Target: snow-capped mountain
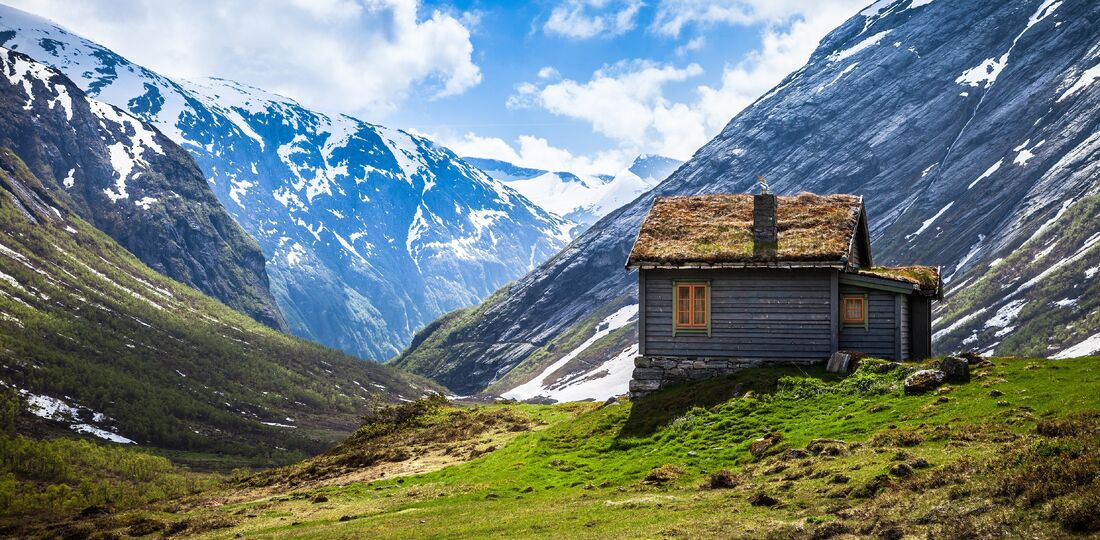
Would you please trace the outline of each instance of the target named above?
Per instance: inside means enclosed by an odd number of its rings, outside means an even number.
[[[200,214],[167,196],[162,183],[172,177],[175,190],[205,190],[212,207],[241,238],[248,238],[224,212],[186,152],[124,112],[90,100],[64,76],[17,53],[0,48],[0,141],[0,260],[0,392],[20,394],[7,414],[19,413],[22,433],[42,434],[64,429],[114,442],[213,454],[294,458],[304,452],[321,452],[357,426],[359,418],[377,400],[395,401],[417,397],[439,388],[389,366],[363,361],[265,327],[208,296],[143,264],[127,249],[73,211],[72,205],[97,204],[97,213],[120,215],[139,226],[121,237],[157,239],[172,257],[188,257],[187,251],[173,251],[174,233],[191,233],[196,252],[186,264],[202,263],[203,250],[223,257],[235,251],[210,239]],[[157,227],[166,207],[191,231]],[[30,125],[37,139],[26,145],[11,135]],[[242,268],[226,264],[210,267],[210,279]],[[107,158],[109,152],[134,171],[121,176]],[[79,139],[84,148],[63,145],[70,134],[92,136]],[[189,163],[194,175],[184,175],[173,158]],[[264,265],[258,248],[251,244],[250,255]],[[197,208],[202,200],[175,196]],[[56,179],[59,164],[72,173]]]
[[[259,244],[267,258],[272,292],[293,333],[370,359],[383,360],[399,351],[418,329],[446,311],[478,302],[499,286],[521,275],[558,251],[568,240],[569,223],[547,212],[430,140],[342,115],[329,115],[309,110],[291,99],[223,79],[175,81],[136,65],[109,50],[33,15],[0,5],[0,44],[58,68],[96,99],[116,105],[144,119],[191,153],[225,208]]]
[[[732,119],[724,130],[654,190],[612,213],[575,240],[563,252],[462,318],[443,321],[432,330],[465,347],[452,353],[430,335],[423,336],[397,362],[466,394],[487,388],[499,394],[523,384],[567,354],[585,356],[566,344],[581,343],[599,331],[600,322],[636,300],[636,275],[623,269],[626,255],[655,196],[750,191],[759,173],[779,192],[857,193],[865,196],[877,265],[903,261],[943,265],[948,298],[937,310],[934,347],[941,352],[969,348],[1011,355],[1086,354],[1100,349],[1100,103],[1100,3],[1088,0],[1021,0],[998,2],[955,0],[879,0],[827,35],[805,65]],[[635,340],[633,324],[614,335],[615,347],[591,348],[592,361],[559,367],[539,383],[544,389],[571,378],[597,376],[602,361],[613,358]]]
[[[544,209],[577,224],[571,232],[574,236],[578,235],[605,215],[630,201],[657,185],[683,163],[677,160],[659,155],[641,155],[628,167],[614,175],[595,174],[589,175],[550,171],[521,167],[501,160],[465,157],[464,160],[480,168],[492,177],[507,184]]]
[[[0,47],[0,150],[14,152],[43,180],[45,189],[157,271],[200,290],[274,328],[285,330],[285,323],[270,293],[264,258],[257,245],[224,210],[190,156],[183,149],[127,112],[90,98],[61,73],[22,54]]]

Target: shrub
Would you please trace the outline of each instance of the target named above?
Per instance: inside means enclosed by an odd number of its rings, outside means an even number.
[[[1063,497],[1054,504],[1054,513],[1057,520],[1065,530],[1074,532],[1087,533],[1100,531],[1100,486],[1094,485],[1093,489]]]
[[[878,432],[870,439],[869,444],[875,447],[895,446],[900,447],[909,447],[918,445],[924,440],[922,435],[914,429],[908,428],[901,428],[897,429],[891,429]]]
[[[710,489],[727,489],[736,487],[738,480],[731,471],[724,469],[711,474],[705,486]]]
[[[890,483],[889,477],[885,474],[881,474],[876,476],[850,492],[850,496],[858,498],[870,498],[875,496]]]
[[[1041,435],[1048,437],[1068,437],[1100,430],[1100,412],[1095,413],[1081,414],[1071,416],[1067,418],[1047,418],[1040,421],[1036,427],[1036,431]]]
[[[771,507],[778,504],[779,500],[769,495],[763,491],[757,491],[748,497],[748,502],[754,506],[760,506]]]
[[[806,446],[806,450],[811,453],[817,455],[825,455],[834,456],[842,454],[845,448],[845,443],[842,441],[826,439],[814,439]]]
[[[684,474],[684,470],[678,466],[670,464],[665,464],[653,469],[643,480],[648,483],[659,484],[663,484],[675,480]]]

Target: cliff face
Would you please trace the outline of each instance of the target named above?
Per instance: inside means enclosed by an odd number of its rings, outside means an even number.
[[[116,240],[151,268],[210,295],[276,329],[286,330],[286,324],[270,293],[264,258],[257,244],[228,216],[188,153],[153,128],[133,116],[104,103],[89,98],[64,75],[15,51],[0,49],[0,146],[13,150],[41,180],[46,189],[84,219]]]
[[[938,309],[936,347],[941,351],[964,347],[1016,354],[1057,352],[1081,342],[1098,328],[1089,318],[1097,306],[1084,292],[1087,272],[1098,253],[1089,242],[1100,223],[1079,218],[1098,186],[1100,94],[1092,84],[1100,57],[1100,4],[1083,0],[991,2],[883,0],[861,12],[825,37],[807,64],[730,121],[726,128],[656,189],[607,216],[558,255],[474,311],[442,322],[399,359],[399,364],[432,377],[461,392],[478,391],[518,367],[528,375],[562,356],[563,338],[635,301],[635,275],[622,269],[625,257],[654,196],[750,191],[758,174],[767,178],[776,192],[854,193],[865,196],[876,264],[920,263],[943,266],[948,283],[948,300]],[[1027,350],[1015,350],[996,333],[1008,327],[1037,336],[1054,324],[1071,329],[1035,338]],[[1028,269],[988,276],[1001,260],[1020,250],[1051,259],[1028,260]],[[1035,278],[1046,285],[1041,296],[1010,296],[1009,291]],[[1054,225],[1071,219],[1088,234],[1064,238]],[[983,282],[981,299],[955,294]],[[1070,311],[1054,301],[1079,299]],[[1058,254],[1074,260],[1059,264]]]

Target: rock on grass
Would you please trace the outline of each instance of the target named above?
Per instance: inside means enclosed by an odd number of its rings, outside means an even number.
[[[754,441],[749,447],[749,451],[754,457],[759,458],[765,455],[774,447],[783,440],[783,435],[778,432],[772,432]]]
[[[939,370],[926,369],[915,372],[906,378],[904,382],[904,389],[906,394],[912,395],[925,393],[938,387],[946,381],[947,375],[943,371]]]

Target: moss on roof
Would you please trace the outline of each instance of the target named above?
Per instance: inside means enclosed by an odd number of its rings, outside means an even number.
[[[774,256],[754,255],[752,231],[753,213],[753,196],[732,194],[666,197],[657,198],[641,227],[638,238],[629,256],[628,265],[659,264],[783,262],[842,262],[847,260],[850,246],[857,227],[862,206],[860,197],[852,195],[820,195],[805,193],[794,196],[779,196],[777,202],[778,245]]]
[[[939,295],[941,284],[940,272],[938,267],[924,266],[903,266],[901,267],[879,267],[863,268],[858,270],[859,274],[885,278],[915,284],[925,293]]]

